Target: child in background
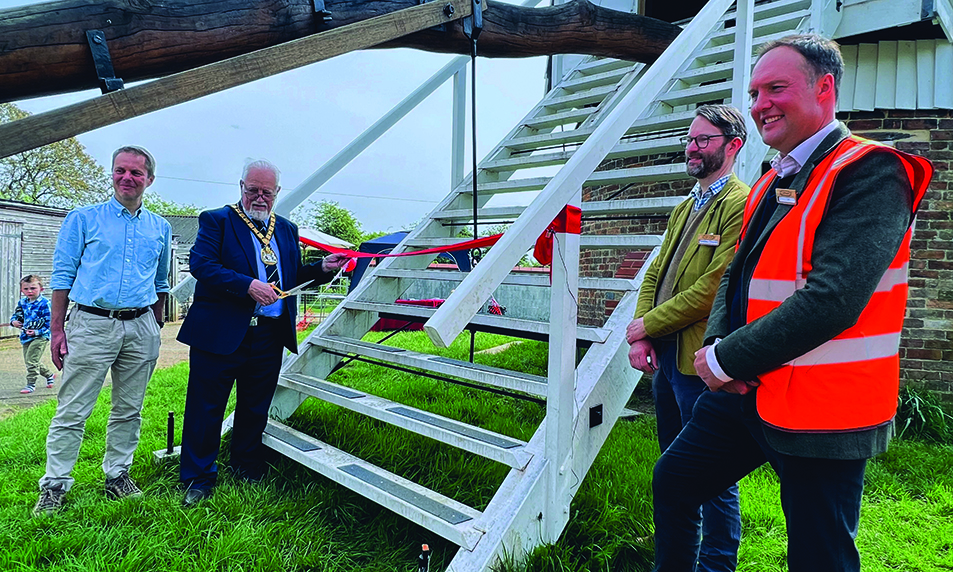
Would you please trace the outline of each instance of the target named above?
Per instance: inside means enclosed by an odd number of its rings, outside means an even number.
[[[43,290],[42,279],[36,275],[27,275],[20,280],[21,298],[10,321],[10,325],[22,329],[19,338],[22,345],[27,374],[26,385],[19,393],[28,394],[35,391],[37,376],[44,378],[48,389],[54,386],[55,372],[42,363],[41,359],[48,349],[50,341],[50,329],[51,321],[50,304],[41,294]]]

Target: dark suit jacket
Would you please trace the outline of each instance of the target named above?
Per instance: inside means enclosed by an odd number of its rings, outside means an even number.
[[[197,280],[193,302],[177,337],[178,341],[201,350],[222,355],[230,354],[237,350],[248,329],[256,304],[247,291],[252,280],[258,278],[257,253],[261,246],[252,236],[248,227],[229,205],[218,209],[202,212],[199,216],[199,227],[196,241],[190,252],[190,272]],[[296,225],[281,217],[276,217],[275,235],[280,260],[282,288],[287,289],[313,279],[320,283],[327,283],[334,275],[321,270],[321,261],[310,265],[302,265]],[[295,327],[297,297],[287,297],[281,301],[284,307],[280,320],[287,325],[282,327],[282,343],[288,350],[297,353],[297,341]]]

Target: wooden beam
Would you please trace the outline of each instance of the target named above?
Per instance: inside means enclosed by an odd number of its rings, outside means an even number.
[[[471,0],[441,0],[401,10],[215,63],[48,112],[0,125],[0,158],[58,141],[98,128],[240,85],[356,50],[365,49],[425,29],[470,15],[472,11]],[[444,11],[449,4],[453,9],[449,17]]]
[[[98,0],[55,0],[0,10],[0,102],[95,88],[99,85],[91,61],[85,30],[103,31],[117,77],[129,83],[162,77],[379,16],[421,4],[421,0],[336,0],[326,3],[334,18],[328,22],[316,15],[311,0]],[[585,0],[571,0],[553,7],[533,8],[484,0],[484,29],[479,39],[480,57],[527,57],[557,53],[590,54],[644,62],[654,61],[682,29],[678,26],[651,18],[604,8]],[[379,45],[374,48],[413,47],[434,52],[470,55],[470,44],[458,21],[445,27],[446,31],[423,30]]]

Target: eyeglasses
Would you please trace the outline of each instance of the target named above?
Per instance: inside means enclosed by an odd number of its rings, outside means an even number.
[[[726,135],[699,135],[695,137],[689,136],[684,136],[679,139],[682,145],[686,147],[693,142],[694,142],[699,149],[703,149],[707,147],[711,139],[719,137],[726,137]]]
[[[275,198],[277,194],[277,190],[275,191],[264,189],[260,189],[252,187],[246,187],[243,181],[241,185],[245,196],[251,199],[255,199],[259,196],[266,200],[271,200]]]

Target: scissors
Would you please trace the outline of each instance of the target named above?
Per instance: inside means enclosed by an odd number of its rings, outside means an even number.
[[[291,296],[294,296],[304,290],[314,282],[314,279],[293,288],[287,291],[283,291],[274,284],[270,284],[274,290],[278,293],[278,298],[281,299]]]

